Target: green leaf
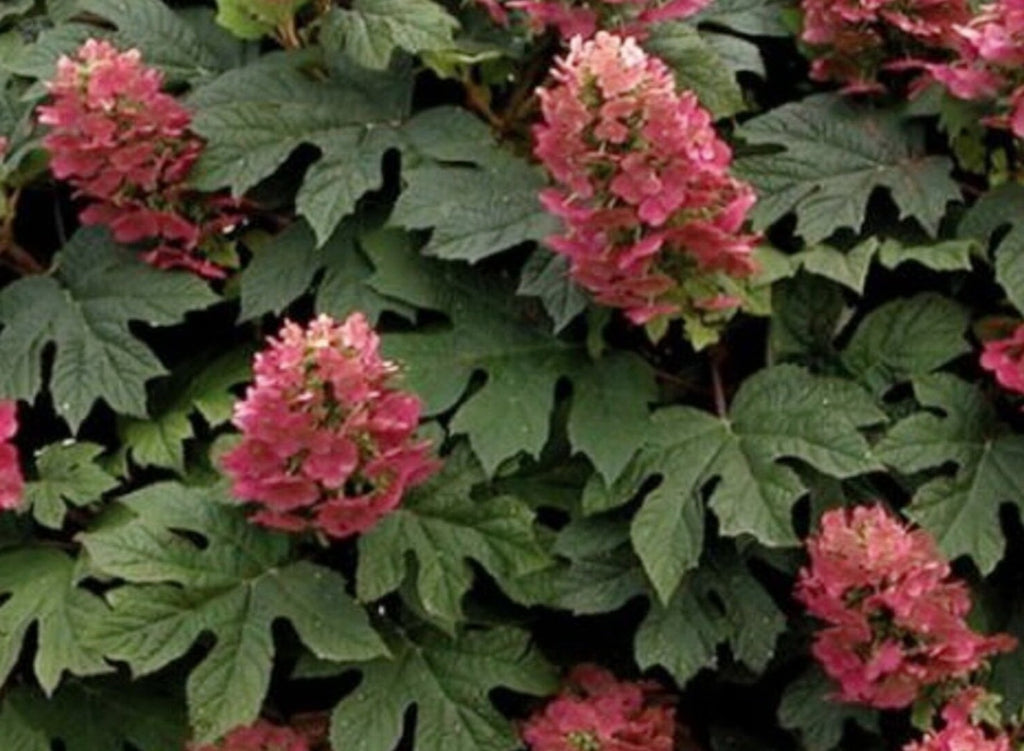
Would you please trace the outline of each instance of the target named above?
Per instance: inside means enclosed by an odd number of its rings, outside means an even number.
[[[767,545],[796,544],[791,519],[792,507],[806,490],[794,470],[778,462],[782,459],[799,459],[821,471],[842,478],[880,469],[858,428],[879,423],[885,419],[868,394],[850,381],[814,376],[795,366],[783,365],[762,370],[747,380],[740,389],[725,420],[689,407],[669,407],[653,415],[644,446],[619,480],[608,491],[585,497],[585,508],[592,513],[623,504],[639,493],[651,478],[660,478],[660,484],[648,495],[635,518],[631,532],[634,546],[662,602],[668,601],[684,573],[697,564],[703,548],[703,489],[713,478],[719,478],[708,502],[719,520],[723,535],[751,534]]]
[[[878,256],[880,262],[885,268],[893,269],[905,263],[914,262],[936,271],[950,271],[963,270],[968,271],[972,269],[971,257],[978,245],[974,240],[950,240],[929,245],[914,245],[906,246],[895,240],[887,239],[881,245]]]
[[[1020,507],[1024,492],[1024,437],[1013,434],[1008,427],[998,422],[991,404],[977,388],[947,374],[933,374],[914,379],[914,390],[917,400],[926,409],[896,424],[875,448],[881,461],[902,472],[913,473],[955,464],[955,474],[944,474],[928,481],[916,490],[907,514],[934,536],[940,547],[951,559],[969,554],[983,574],[989,573],[1000,559],[1005,545],[998,514],[1003,503],[1013,503]]]
[[[190,274],[153,269],[116,246],[105,231],[81,229],[59,255],[57,275],[23,278],[0,291],[0,319],[5,325],[0,337],[0,361],[6,364],[0,379],[0,394],[31,401],[42,388],[42,360],[50,343],[56,346],[49,386],[58,412],[76,431],[99,398],[116,411],[141,417],[146,415],[145,382],[166,372],[151,351],[129,331],[128,321],[142,321],[152,326],[177,324],[187,312],[207,307],[218,299],[206,285]]]
[[[808,363],[828,363],[836,358],[833,342],[841,327],[845,305],[842,292],[838,284],[833,284],[802,272],[793,279],[783,281],[773,288],[773,311],[770,334],[770,352],[776,360],[796,359]]]
[[[617,610],[635,597],[648,593],[647,581],[642,568],[629,543],[629,529],[624,523],[601,517],[575,519],[560,530],[551,551],[559,557],[551,567],[518,578],[501,582],[502,589],[515,601],[530,606],[541,605],[570,611],[576,615],[600,614]]]
[[[141,50],[147,64],[161,67],[171,78],[186,79],[209,77],[221,69],[217,56],[204,45],[191,26],[160,0],[78,0],[79,10],[95,14],[113,23],[118,29],[117,37],[123,47],[133,47]]]
[[[453,34],[459,27],[458,21],[432,0],[354,0],[350,9],[338,8],[332,10],[325,22],[323,43],[329,51],[343,50],[346,55],[357,64],[370,68],[383,69],[387,67],[393,52],[397,48],[412,53],[446,49],[453,46]]]
[[[313,81],[298,69],[305,58],[294,55],[265,60],[260,64],[230,71],[195,93],[190,101],[197,110],[193,128],[208,141],[192,177],[199,189],[212,190],[227,186],[238,196],[275,172],[298,147],[307,143],[320,149],[321,157],[309,169],[296,197],[297,210],[309,221],[321,245],[328,240],[341,220],[355,210],[357,200],[366,192],[382,186],[381,163],[384,153],[400,143],[396,124],[406,116],[409,78],[382,74],[338,72],[328,81]]]
[[[11,691],[4,705],[4,716],[10,711],[23,718],[25,724],[42,733],[46,738],[57,740],[64,751],[124,751],[126,742],[146,751],[182,751],[188,729],[182,703],[175,695],[168,695],[167,687],[136,681],[130,683],[122,679],[105,678],[97,680],[69,682],[60,688],[53,697],[46,698],[24,687],[18,687]],[[6,734],[4,750],[9,750]],[[48,739],[44,748],[49,751],[50,743]]]
[[[998,187],[981,197],[966,214],[958,229],[959,236],[989,241],[1005,227],[1009,227],[1009,231],[1002,235],[994,246],[996,279],[1003,288],[1011,303],[1020,311],[1024,311],[1024,224],[1019,224],[1016,219],[1024,208],[1024,186],[1011,182]]]
[[[511,289],[499,275],[478,272],[459,263],[438,263],[396,245],[387,252],[374,253],[371,258],[378,272],[370,282],[374,289],[385,296],[446,314],[452,323],[446,326],[430,326],[418,332],[384,335],[383,348],[387,356],[404,364],[405,383],[425,401],[427,414],[437,414],[458,406],[449,427],[454,434],[466,434],[485,471],[492,475],[502,461],[523,451],[537,457],[548,436],[556,384],[563,378],[602,382],[618,376],[587,372],[609,366],[589,360],[580,345],[569,345],[526,320]],[[629,430],[621,433],[619,419],[612,408],[599,406],[607,400],[619,405],[629,399],[634,406],[647,397],[654,371],[635,365],[637,395],[623,395],[618,387],[604,386],[600,394],[586,396],[588,406],[596,408],[590,416],[569,419],[586,423],[603,438],[586,437],[576,448],[595,453],[591,458],[610,476],[619,461],[636,447]],[[487,382],[460,403],[468,383],[478,373],[487,373]],[[507,429],[494,430],[497,420]]]
[[[924,293],[911,298],[892,300],[871,312],[858,327],[843,354],[843,362],[849,371],[876,394],[882,394],[893,385],[933,371],[972,348],[965,338],[970,318],[969,312],[955,301],[933,293]]]
[[[613,482],[621,473],[644,438],[648,429],[649,406],[657,397],[657,388],[650,376],[650,365],[631,353],[620,352],[608,355],[577,372],[573,380],[574,402],[568,423],[568,433],[572,447],[588,456],[606,481]],[[610,424],[617,427],[614,435],[605,432]]]
[[[51,745],[45,733],[33,726],[7,702],[0,713],[0,738],[3,738],[5,751],[51,751]]]
[[[876,188],[888,188],[903,217],[914,217],[928,233],[936,234],[948,202],[960,199],[959,186],[950,176],[953,161],[943,156],[923,156],[921,144],[898,113],[856,105],[837,95],[818,95],[779,107],[744,124],[738,134],[752,144],[773,144],[784,148],[778,153],[752,155],[735,162],[736,174],[752,182],[760,196],[753,213],[756,225],[764,228],[794,210],[797,216],[796,233],[810,243],[818,243],[840,228],[861,229],[869,199]]]
[[[113,612],[92,634],[107,656],[128,663],[135,675],[149,674],[187,653],[201,634],[211,632],[217,641],[192,671],[187,683],[191,723],[200,742],[210,741],[238,725],[248,724],[257,717],[269,683],[274,651],[271,628],[276,619],[288,619],[304,643],[317,657],[334,660],[369,659],[385,653],[384,645],[368,623],[366,613],[345,594],[345,581],[339,574],[306,561],[289,562],[288,538],[259,529],[246,520],[242,511],[225,505],[218,491],[165,483],[151,485],[120,500],[133,517],[79,536],[96,570],[128,582],[106,594]]]
[[[250,243],[253,254],[252,260],[241,275],[241,312],[238,320],[248,321],[268,313],[279,314],[289,305],[309,290],[322,261],[316,250],[316,239],[308,224],[302,221],[296,221],[279,234],[262,242]]]
[[[870,238],[845,252],[826,245],[819,245],[792,256],[793,261],[800,263],[807,272],[830,279],[850,289],[858,294],[862,294],[871,263],[879,247],[879,241],[875,238]]]
[[[19,656],[27,633],[33,624],[37,625],[36,641],[37,646],[32,667],[45,693],[52,694],[65,671],[77,675],[96,675],[112,670],[85,631],[103,620],[106,610],[101,599],[76,585],[76,561],[58,550],[50,548],[19,548],[0,554],[0,592],[6,599],[0,607],[0,684],[6,680]]]
[[[746,109],[742,91],[739,87],[732,72],[715,49],[691,24],[680,21],[655,24],[643,45],[646,50],[662,59],[673,71],[678,88],[693,91],[702,105],[709,110],[716,119],[734,115]]]
[[[783,21],[783,12],[788,6],[785,0],[715,0],[694,17],[695,22],[723,27],[752,36],[790,36],[792,32]]]
[[[585,309],[587,303],[585,293],[569,278],[569,263],[565,256],[559,255],[539,247],[529,258],[522,269],[520,283],[516,294],[539,297],[552,321],[556,333],[560,331]]]
[[[835,700],[829,696],[834,690],[833,684],[821,670],[815,667],[805,672],[787,687],[778,708],[779,723],[784,727],[799,732],[803,747],[810,751],[830,751],[837,746],[842,738],[845,725],[850,721],[869,731],[878,732],[878,713],[868,708]]]
[[[521,744],[512,724],[494,709],[487,695],[494,687],[501,686],[536,695],[545,695],[557,687],[551,670],[530,646],[527,634],[509,627],[469,632],[452,639],[429,633],[395,647],[393,660],[378,660],[358,666],[363,678],[358,687],[335,708],[331,722],[331,744],[352,751],[393,751],[402,736],[406,714],[411,707],[417,707],[413,742],[417,751],[511,751]]]
[[[412,229],[434,228],[424,252],[445,259],[475,262],[523,242],[542,239],[557,230],[557,222],[542,207],[537,196],[546,183],[542,172],[534,166],[499,149],[485,124],[464,110],[446,106],[425,111],[410,121],[403,134],[415,152],[425,159],[402,170],[406,186],[395,206],[390,223]]]
[[[61,529],[66,515],[66,503],[78,506],[85,506],[100,500],[103,494],[118,486],[118,481],[97,465],[94,460],[104,451],[102,446],[90,443],[64,442],[47,446],[36,454],[36,480],[26,483],[24,495],[25,502],[31,507],[33,515],[40,524],[53,529]]]
[[[217,0],[218,12],[216,18],[218,23],[240,38],[255,40],[271,32],[279,25],[288,22],[304,6],[311,0]]]
[[[119,432],[126,450],[136,464],[143,466],[157,466],[183,472],[185,468],[184,443],[196,435],[193,420],[196,413],[202,416],[210,427],[218,427],[230,418],[236,397],[231,389],[251,378],[251,354],[248,348],[236,348],[209,362],[194,360],[178,369],[170,380],[158,384],[152,404],[153,418],[145,420],[124,417],[118,421]]]
[[[472,495],[474,487],[487,480],[468,450],[461,448],[446,458],[443,471],[426,485],[409,493],[400,506],[358,539],[359,559],[357,591],[362,601],[375,600],[398,588],[407,575],[407,553],[412,553],[417,563],[415,574],[418,595],[427,613],[452,625],[462,619],[461,600],[474,580],[468,559],[478,562],[500,582],[541,569],[549,563],[549,558],[540,546],[533,529],[533,512],[517,498],[505,496],[476,501]]]
[[[716,666],[718,645],[727,642],[735,658],[757,672],[763,671],[774,652],[776,640],[785,628],[785,618],[736,553],[727,549],[716,553],[700,568],[690,574],[683,585],[665,607],[655,602],[636,633],[635,648],[637,662],[643,670],[655,665],[664,667],[681,687],[702,669]]]

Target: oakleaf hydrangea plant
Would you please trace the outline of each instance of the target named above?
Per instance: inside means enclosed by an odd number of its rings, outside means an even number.
[[[796,751],[1017,751],[1024,743],[1019,641],[1024,637],[1024,168],[1024,3],[915,0],[10,0],[0,12],[0,751]]]

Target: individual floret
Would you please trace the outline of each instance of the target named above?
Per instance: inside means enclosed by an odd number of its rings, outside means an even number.
[[[665,699],[658,684],[651,682],[619,682],[608,670],[589,664],[575,667],[568,677],[566,689],[530,718],[522,727],[522,738],[532,751],[673,751],[675,730],[674,709]]]
[[[17,409],[16,401],[4,400],[0,402],[0,510],[11,510],[19,507],[22,500],[24,488],[24,481],[21,469],[18,450],[10,441],[18,432]]]
[[[972,631],[964,620],[972,604],[964,583],[950,579],[950,569],[926,531],[909,529],[880,506],[832,510],[822,517],[820,532],[806,541],[811,564],[800,572],[797,595],[811,614],[828,624],[816,633],[813,652],[828,674],[840,684],[839,699],[885,708],[898,708],[912,704],[923,687],[965,676],[979,668],[988,656],[1011,649],[1016,642],[1008,635],[985,636]]]
[[[557,185],[541,193],[542,204],[564,222],[564,233],[548,239],[550,248],[569,258],[572,278],[593,294],[598,303],[623,309],[631,321],[641,324],[663,316],[715,322],[740,305],[741,281],[756,269],[751,252],[758,237],[742,232],[747,212],[756,199],[752,187],[730,176],[731,151],[714,130],[710,114],[700,106],[693,92],[676,93],[672,74],[661,60],[647,55],[634,40],[600,32],[590,42],[574,37],[569,53],[556,64],[553,84],[539,91],[544,121],[535,128],[535,152]]]
[[[68,181],[85,204],[79,215],[83,224],[108,226],[118,243],[146,243],[145,260],[160,268],[183,267],[208,277],[223,276],[223,270],[205,258],[202,247],[238,220],[232,201],[204,196],[189,189],[186,181],[204,145],[189,129],[192,115],[173,97],[162,91],[163,77],[158,70],[145,66],[137,49],[121,52],[108,42],[89,39],[73,57],[61,56],[55,78],[48,86],[53,102],[38,109],[38,121],[52,128],[43,141],[51,156],[51,170],[56,178]]]
[[[1003,388],[1016,393],[1024,394],[1024,324],[1020,324],[1009,337],[985,342],[980,359],[980,363],[983,368],[993,373],[997,381]]]
[[[296,531],[316,529],[338,539],[364,531],[398,506],[406,490],[427,478],[439,466],[429,455],[429,444],[414,439],[422,404],[415,395],[394,388],[393,379],[398,367],[379,356],[379,339],[362,314],[356,312],[340,324],[323,314],[304,328],[290,321],[255,359],[255,379],[244,400],[236,404],[233,423],[242,433],[241,443],[223,457],[223,466],[232,479],[234,495],[261,507],[252,520],[267,526]]]

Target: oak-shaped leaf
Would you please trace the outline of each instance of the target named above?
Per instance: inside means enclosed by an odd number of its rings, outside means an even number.
[[[650,610],[636,633],[635,652],[638,664],[644,669],[656,665],[664,666],[681,687],[702,669],[716,667],[718,646],[728,642],[733,657],[758,673],[763,671],[774,653],[776,639],[785,630],[786,619],[762,585],[752,576],[746,563],[731,546],[723,546],[706,556],[700,568],[690,572],[667,605],[652,600]]]
[[[362,674],[361,684],[336,707],[332,716],[331,738],[334,746],[354,751],[393,751],[402,736],[405,717],[412,706],[417,707],[413,743],[417,751],[511,751],[521,744],[512,724],[493,707],[488,693],[498,686],[541,696],[555,689],[554,675],[549,666],[531,646],[526,632],[504,627],[489,630],[472,630],[450,637],[419,628],[403,641],[391,645],[393,656],[356,666]]]
[[[18,659],[30,627],[36,625],[36,649],[32,664],[35,675],[46,694],[52,694],[65,672],[80,676],[97,675],[113,670],[88,632],[99,625],[106,617],[106,607],[100,598],[77,584],[78,573],[76,560],[56,548],[14,548],[0,555],[0,594],[6,598],[0,608],[0,684],[5,681]]]
[[[113,612],[91,633],[109,658],[126,662],[136,676],[151,673],[187,653],[200,634],[211,633],[217,641],[186,681],[190,720],[199,740],[211,740],[236,726],[251,723],[258,714],[269,683],[274,651],[271,627],[278,619],[288,619],[306,646],[318,657],[335,660],[371,659],[387,652],[365,613],[345,592],[345,581],[339,574],[306,561],[291,561],[289,538],[250,525],[241,509],[225,504],[221,491],[161,482],[121,498],[124,514],[80,537],[97,572],[126,581],[105,594]]]
[[[41,524],[56,530],[63,526],[68,504],[76,506],[85,506],[100,500],[103,495],[117,487],[118,481],[96,463],[96,459],[103,451],[103,447],[93,443],[68,441],[49,445],[40,450],[35,457],[36,477],[25,484],[24,503],[31,507],[33,516]]]
[[[708,500],[724,535],[751,534],[764,544],[777,546],[797,543],[791,520],[793,506],[806,491],[797,473],[779,460],[796,458],[833,477],[844,478],[881,469],[859,429],[885,420],[866,392],[850,381],[813,375],[796,366],[782,365],[760,371],[743,383],[724,419],[690,407],[669,407],[652,415],[644,445],[620,479],[609,488],[592,482],[583,504],[590,513],[621,505],[641,491],[650,478],[660,478],[660,483],[648,493],[632,522],[632,542],[663,604],[669,601],[685,573],[697,564],[704,546],[703,494],[708,483],[718,478]]]
[[[840,228],[861,229],[870,195],[878,188],[888,189],[902,217],[912,217],[934,236],[950,202],[961,198],[959,187],[950,174],[954,165],[948,157],[925,155],[922,136],[896,112],[852,103],[837,95],[821,94],[778,107],[744,124],[737,132],[750,144],[780,146],[781,152],[751,155],[736,161],[736,173],[754,184],[759,196],[753,215],[758,226],[765,227],[794,210],[797,218],[796,233],[810,243],[820,242]]]
[[[46,697],[26,686],[14,687],[6,696],[0,712],[0,730],[4,751],[50,751],[54,740],[65,751],[124,751],[126,745],[147,751],[181,751],[189,732],[181,692],[152,681],[129,681],[122,678],[104,677],[96,679],[67,681],[52,697]],[[17,718],[23,737],[33,745],[10,745],[11,738],[5,732],[4,718]],[[36,745],[39,739],[43,739],[43,745]]]
[[[146,417],[145,383],[166,371],[152,351],[129,330],[129,321],[140,321],[152,326],[178,324],[188,312],[208,307],[219,299],[204,283],[191,274],[153,269],[114,244],[106,230],[88,229],[78,231],[58,257],[56,274],[26,277],[4,288],[0,295],[0,321],[4,326],[0,339],[0,362],[5,363],[0,376],[0,394],[31,401],[43,387],[43,362],[51,344],[55,349],[49,387],[57,411],[76,431],[97,401],[102,399],[118,413]]]
[[[476,498],[473,490],[487,481],[478,463],[466,446],[462,444],[446,459],[443,471],[422,487],[411,491],[400,506],[358,539],[359,559],[357,591],[362,600],[373,600],[399,588],[407,574],[407,553],[415,557],[416,588],[420,602],[428,614],[451,626],[462,619],[461,600],[472,584],[474,574],[467,561],[474,560],[500,581],[517,577],[545,567],[550,562],[533,529],[534,514],[526,504],[511,496]]]
[[[425,402],[428,415],[456,408],[450,427],[454,434],[466,434],[486,473],[492,475],[501,462],[522,452],[537,457],[548,438],[556,386],[563,377],[574,384],[573,405],[569,413],[568,428],[573,448],[587,455],[605,478],[612,481],[622,470],[638,446],[647,422],[648,403],[655,396],[654,370],[634,355],[624,353],[591,361],[582,344],[566,342],[554,336],[542,322],[529,319],[508,278],[454,262],[440,263],[398,246],[371,256],[377,271],[369,283],[379,293],[417,307],[446,314],[448,325],[431,324],[418,330],[384,335],[383,348],[388,356],[404,364],[404,380]],[[487,381],[462,401],[473,376],[486,373]]]
[[[999,421],[991,404],[978,388],[950,374],[933,374],[914,379],[914,393],[923,410],[894,425],[876,447],[877,457],[900,472],[913,473],[953,466],[956,471],[943,473],[919,486],[906,513],[934,537],[945,554],[952,558],[968,554],[984,574],[990,572],[1001,558],[1005,544],[999,517],[1000,508],[1009,502],[1020,507],[1024,496],[1024,438]]]
[[[395,50],[400,49],[412,53],[448,49],[453,46],[453,35],[460,23],[439,4],[430,0],[354,0],[348,7],[332,9],[326,17],[321,41],[329,52],[341,51],[357,64],[370,68],[382,69],[386,68]]]

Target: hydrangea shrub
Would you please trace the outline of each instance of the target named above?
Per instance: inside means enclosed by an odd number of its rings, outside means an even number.
[[[0,751],[673,751],[895,749],[906,751],[1013,751],[1024,736],[1020,641],[1024,636],[1024,417],[1024,4],[868,0],[13,0],[0,7]]]

